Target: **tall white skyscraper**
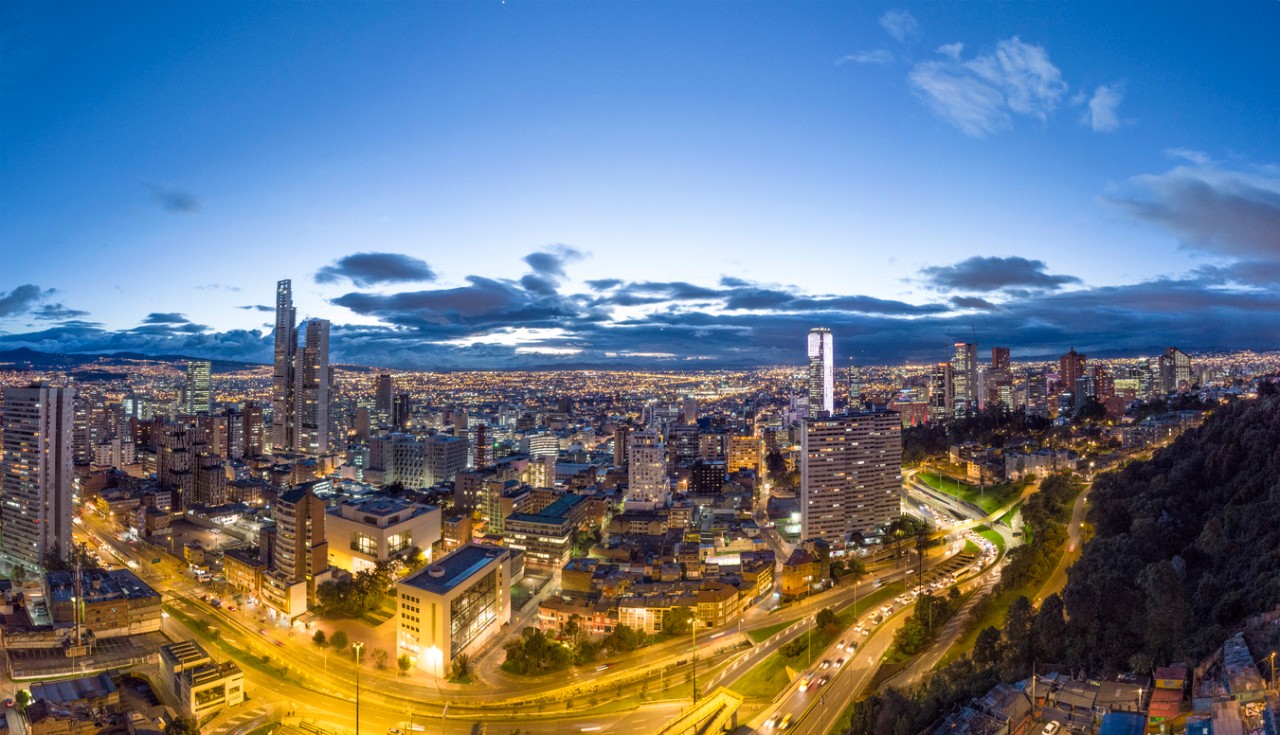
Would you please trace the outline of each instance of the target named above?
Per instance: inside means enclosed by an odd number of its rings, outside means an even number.
[[[901,514],[901,417],[896,411],[857,412],[805,420],[801,437],[801,540],[820,538],[836,549],[844,547],[851,533],[871,531],[888,523]]]
[[[296,334],[296,312],[292,303],[291,280],[286,279],[278,282],[277,287],[272,396],[271,444],[274,451],[289,451],[294,445],[293,405],[294,395],[294,363],[297,343]]]
[[[207,360],[188,360],[187,365],[187,380],[185,389],[187,402],[185,409],[188,414],[210,413],[212,409],[211,392],[211,362]]]
[[[631,433],[628,438],[627,458],[628,462],[628,488],[624,498],[627,504],[655,506],[665,505],[669,498],[669,485],[667,479],[667,465],[666,450],[660,434],[651,429]]]
[[[45,555],[54,551],[65,556],[72,544],[71,519],[73,480],[73,388],[34,384],[29,387],[5,388],[3,414],[3,451],[0,461],[0,550],[10,558],[32,567],[43,567]]]
[[[823,414],[829,415],[834,412],[834,361],[832,332],[825,328],[812,328],[808,335],[808,401],[809,417],[815,418]]]

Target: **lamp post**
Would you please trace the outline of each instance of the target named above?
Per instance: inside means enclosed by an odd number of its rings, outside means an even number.
[[[364,645],[362,642],[356,642],[351,645],[355,653],[355,674],[356,684],[355,707],[355,734],[359,735],[360,728],[359,723],[359,706],[360,684],[360,658]]]
[[[691,625],[693,651],[692,654],[692,693],[693,704],[696,705],[698,698],[698,691],[696,674],[697,656],[697,649],[696,634],[698,619],[695,611]]]

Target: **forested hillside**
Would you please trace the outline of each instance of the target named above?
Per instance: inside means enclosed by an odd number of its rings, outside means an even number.
[[[1203,427],[1186,433],[1148,462],[1135,463],[1120,472],[1100,477],[1091,495],[1089,517],[1097,533],[1071,571],[1063,596],[1069,618],[1069,655],[1073,662],[1094,670],[1119,671],[1147,661],[1158,664],[1205,654],[1248,616],[1280,604],[1280,399],[1274,395],[1217,409]]]

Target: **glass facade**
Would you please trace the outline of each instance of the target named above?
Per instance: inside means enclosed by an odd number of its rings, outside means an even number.
[[[460,652],[495,620],[498,612],[497,578],[498,574],[496,569],[485,575],[485,577],[450,603],[450,619],[451,625],[450,636],[451,650],[454,655]]]

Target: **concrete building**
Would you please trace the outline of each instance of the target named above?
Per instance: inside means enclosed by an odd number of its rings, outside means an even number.
[[[586,512],[586,496],[567,493],[536,513],[515,513],[508,516],[504,523],[505,542],[508,547],[524,552],[527,567],[547,572],[557,572],[568,560],[572,548],[574,532],[583,524]]]
[[[185,410],[189,415],[208,414],[212,412],[211,378],[211,362],[207,360],[188,360],[186,368],[186,382],[185,391],[186,403]]]
[[[670,490],[667,475],[666,450],[662,437],[656,431],[647,430],[630,433],[628,451],[628,486],[625,496],[625,502],[632,505],[651,507],[665,505],[669,499]]]
[[[1165,394],[1175,392],[1181,392],[1189,390],[1192,384],[1190,358],[1184,353],[1175,347],[1168,347],[1159,358],[1158,364],[1160,383],[1160,391]]]
[[[971,413],[976,413],[979,408],[978,366],[977,345],[973,343],[955,342],[951,365],[952,369],[951,379],[953,385],[951,390],[953,417],[962,418]]]
[[[441,434],[423,437],[418,437],[405,433],[394,433],[370,439],[370,456],[366,477],[382,484],[401,483],[408,488],[425,488],[440,482],[450,481],[466,467],[469,442],[465,439]]]
[[[801,434],[801,539],[822,539],[834,549],[844,548],[851,533],[872,531],[888,523],[901,514],[901,420],[896,412],[881,411],[838,415],[829,418],[805,420]]]
[[[294,446],[294,363],[297,346],[296,331],[296,312],[292,302],[291,280],[286,279],[277,282],[276,317],[274,332],[274,353],[271,409],[272,413],[270,448],[278,452],[289,452]]]
[[[397,628],[397,644],[399,651],[410,655],[418,668],[434,676],[445,677],[457,655],[473,653],[494,637],[511,618],[511,553],[504,548],[478,544],[468,544],[396,584],[398,605]]]
[[[271,568],[263,577],[262,592],[264,602],[278,613],[292,619],[305,612],[315,593],[315,588],[329,577],[328,552],[325,524],[326,514],[324,501],[316,496],[311,482],[279,494],[273,512],[276,524],[270,552]]]
[[[728,438],[727,471],[733,473],[746,469],[759,473],[762,468],[763,445],[760,437],[750,434],[740,435],[735,433]]]
[[[424,505],[387,497],[373,497],[363,500],[349,501],[328,510],[326,525],[330,565],[355,573],[367,569],[372,569],[376,563],[405,555],[416,547],[430,560],[435,546],[441,539],[441,511],[437,506]]]
[[[161,596],[128,569],[112,570],[88,569],[82,571],[78,593],[74,573],[63,571],[48,572],[44,579],[44,594],[54,624],[76,624],[78,614],[81,627],[93,633],[95,639],[159,631],[161,623]]]
[[[5,388],[3,414],[3,453],[0,457],[0,550],[10,559],[32,569],[42,568],[47,553],[64,555],[72,543],[71,520],[72,515],[73,467],[72,429],[74,388],[34,384],[28,387]]]
[[[834,412],[834,366],[833,337],[831,331],[825,328],[812,328],[808,335],[808,416],[817,417],[823,414],[829,415]]]
[[[242,703],[245,698],[243,673],[235,661],[217,662],[196,642],[189,640],[163,646],[160,651],[160,679],[169,694],[176,699],[183,714],[200,722],[222,710]]]
[[[310,319],[307,323],[304,346],[296,357],[294,375],[295,384],[294,393],[295,451],[314,456],[326,454],[329,450],[330,417],[330,389],[329,344],[330,322],[322,319]]]

